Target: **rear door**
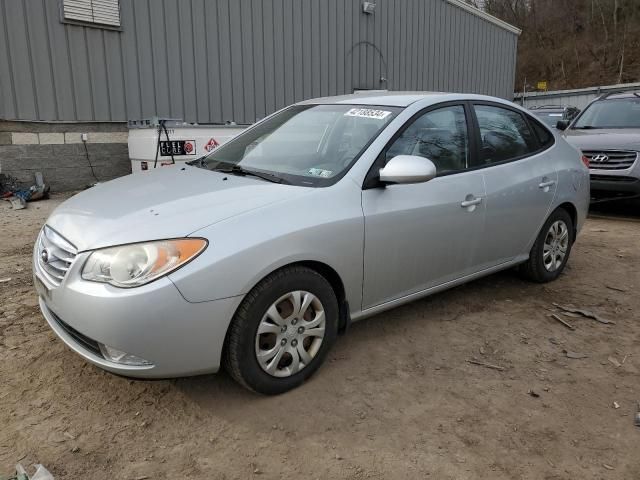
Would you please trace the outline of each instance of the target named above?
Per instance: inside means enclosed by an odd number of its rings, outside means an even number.
[[[535,120],[518,110],[504,105],[487,102],[474,103],[473,108],[477,139],[480,148],[477,167],[483,172],[486,191],[486,219],[484,232],[478,248],[476,268],[480,270],[504,263],[528,252],[529,245],[538,233],[548,214],[556,191],[558,176],[556,167],[548,150],[553,143],[553,136]]]
[[[485,211],[482,171],[469,171],[474,140],[469,134],[471,124],[469,110],[462,104],[454,104],[432,107],[418,114],[406,124],[382,152],[371,171],[376,171],[394,156],[402,154],[424,156],[434,162],[439,176],[427,182],[364,189],[362,193],[362,205],[365,218],[365,237],[363,309],[371,307],[439,285],[468,274],[472,267],[478,237],[482,233]]]

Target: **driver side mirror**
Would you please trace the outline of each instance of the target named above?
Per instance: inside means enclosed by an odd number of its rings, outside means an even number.
[[[559,120],[556,125],[556,128],[559,130],[564,131],[569,125],[569,121],[565,120]]]
[[[428,181],[436,177],[436,167],[432,161],[424,157],[413,155],[397,155],[387,162],[386,166],[379,170],[379,179],[382,184],[405,184],[420,183]]]

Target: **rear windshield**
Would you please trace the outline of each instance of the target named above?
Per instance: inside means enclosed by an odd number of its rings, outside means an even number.
[[[604,129],[627,128],[640,128],[640,97],[638,98],[612,99],[596,101],[588,106],[572,127],[572,129],[588,129],[593,128]]]

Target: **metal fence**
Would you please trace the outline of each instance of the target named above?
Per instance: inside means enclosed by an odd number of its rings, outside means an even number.
[[[527,107],[550,105],[573,106],[583,109],[592,101],[602,94],[610,92],[640,90],[640,83],[629,83],[623,84],[602,86],[579,89],[542,92],[516,93],[514,97],[515,102]]]

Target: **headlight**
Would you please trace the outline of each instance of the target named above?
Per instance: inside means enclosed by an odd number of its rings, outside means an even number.
[[[82,278],[86,280],[107,283],[119,287],[128,288],[140,286],[150,282],[175,270],[201,253],[207,247],[207,241],[203,239],[191,238],[166,240],[119,246],[97,250],[91,253],[82,270]]]

